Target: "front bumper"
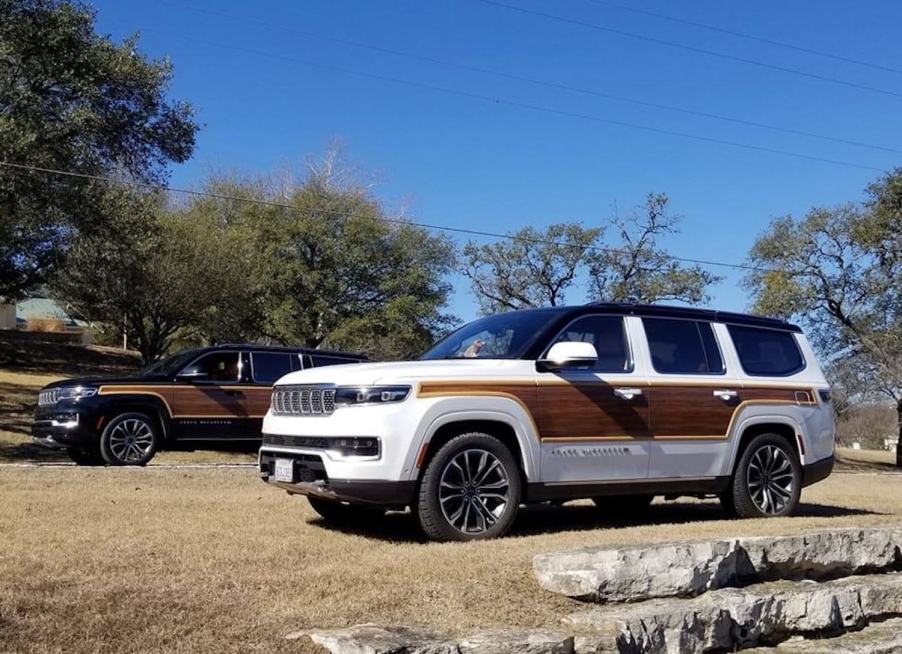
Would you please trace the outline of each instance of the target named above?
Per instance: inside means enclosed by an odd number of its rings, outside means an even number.
[[[84,447],[95,444],[97,437],[97,433],[90,413],[72,409],[57,409],[49,411],[45,410],[37,412],[34,419],[31,432],[36,443],[52,448],[69,447]]]
[[[259,455],[259,467],[261,479],[292,494],[313,496],[359,504],[400,507],[407,506],[412,502],[415,489],[415,482],[411,481],[341,479],[329,478],[321,453],[305,452],[268,451],[262,448]],[[276,481],[274,475],[275,460],[278,458],[292,461],[292,481]]]

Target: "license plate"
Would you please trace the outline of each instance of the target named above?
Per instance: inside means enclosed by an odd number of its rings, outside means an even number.
[[[275,465],[274,476],[276,481],[294,483],[294,463],[292,459],[287,459],[277,458],[275,461]]]

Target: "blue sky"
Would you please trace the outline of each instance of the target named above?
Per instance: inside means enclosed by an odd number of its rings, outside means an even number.
[[[894,96],[813,79],[542,18],[473,0],[414,1],[313,0],[291,3],[274,0],[148,0],[144,2],[98,1],[98,29],[119,38],[136,30],[141,33],[140,49],[152,56],[170,56],[176,68],[172,96],[192,102],[203,125],[194,159],[172,170],[173,185],[194,186],[212,170],[264,172],[299,164],[340,137],[350,158],[380,176],[376,192],[390,210],[403,209],[412,219],[456,227],[505,231],[566,220],[606,225],[615,211],[628,212],[650,191],[669,193],[674,211],[683,216],[682,232],[665,243],[674,255],[739,263],[772,217],[860,199],[864,188],[880,172],[760,152],[537,111],[308,66],[302,60],[559,110],[840,161],[885,171],[902,163],[900,154],[769,131],[509,80],[342,45],[302,33],[355,41],[561,84],[902,150],[902,74],[845,63],[580,0],[501,0],[509,4],[898,93]],[[902,4],[829,0],[667,3],[662,0],[619,0],[621,4],[902,69],[897,26],[902,24]],[[748,307],[738,273],[715,269],[727,278],[713,290],[712,306],[733,311]],[[457,277],[451,310],[466,320],[476,315],[476,303],[465,280]],[[566,299],[575,303],[585,300],[585,288],[575,288]]]

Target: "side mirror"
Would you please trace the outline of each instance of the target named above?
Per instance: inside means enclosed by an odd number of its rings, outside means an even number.
[[[567,368],[591,368],[596,364],[598,357],[597,352],[592,343],[568,341],[554,343],[549,350],[545,358],[541,359],[536,362],[537,369],[541,371],[552,371]]]
[[[208,378],[208,374],[202,371],[192,367],[181,371],[176,377],[177,380],[190,382],[197,381],[202,381]]]

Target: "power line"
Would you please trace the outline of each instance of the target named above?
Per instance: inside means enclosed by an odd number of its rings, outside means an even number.
[[[728,29],[719,26],[693,21],[673,16],[654,12],[631,6],[603,0],[587,0],[595,4],[634,13],[707,30],[788,49],[807,54],[831,59],[842,62],[898,74],[902,74],[902,69],[892,67],[810,48],[787,42]]]
[[[491,96],[402,78],[363,71],[234,45],[215,42],[155,28],[146,28],[146,31],[156,32],[180,39],[192,44],[198,44],[299,64],[313,68],[424,89],[486,102],[496,105],[504,105],[546,114],[573,118],[653,133],[666,135],[771,154],[883,173],[885,169],[857,163],[805,154],[792,151],[655,127],[647,125],[605,118],[595,115],[565,110],[513,100],[497,96]]]
[[[130,179],[120,179],[104,176],[50,168],[4,161],[0,161],[0,166],[21,171],[35,172],[141,188],[228,201],[243,202],[296,211],[296,207],[285,203],[213,192],[182,188]],[[550,245],[560,247],[581,247],[572,244],[550,239],[538,239],[487,231],[452,227],[408,220],[378,216],[377,219],[384,223],[466,235],[524,242],[540,245]],[[660,254],[664,259],[705,266],[712,266],[744,270],[755,272],[792,273],[785,270],[730,263],[665,254]],[[329,211],[314,209],[304,209],[310,213],[325,216],[372,218],[373,216],[351,212]],[[622,248],[591,246],[585,250],[600,253],[628,253]]]
[[[558,22],[576,25],[625,37],[675,48],[777,71],[875,93],[902,98],[902,93],[846,80],[807,72],[797,69],[777,65],[675,42],[605,26],[590,22],[566,17],[541,11],[528,9],[496,0],[476,0],[485,4],[547,19]]]
[[[674,112],[801,136],[881,151],[902,154],[902,149],[895,148],[764,123],[632,98],[587,88],[569,85],[547,80],[542,80],[496,70],[433,57],[407,51],[320,34],[306,30],[272,23],[247,16],[237,16],[222,12],[165,0],[158,0],[160,3],[203,14],[240,22],[244,24],[252,23],[266,28],[304,36],[338,44],[448,67],[479,73],[555,89],[562,90]]]

